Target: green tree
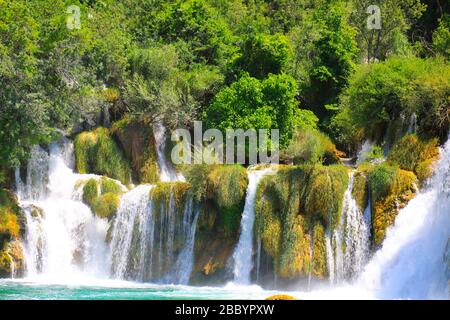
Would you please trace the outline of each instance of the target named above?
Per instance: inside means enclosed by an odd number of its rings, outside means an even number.
[[[302,114],[296,111],[298,103],[295,98],[296,94],[296,84],[294,79],[287,75],[270,75],[266,80],[259,80],[250,76],[246,73],[241,79],[230,86],[220,91],[215,97],[212,102],[206,109],[204,113],[204,118],[208,128],[217,128],[223,131],[229,128],[234,129],[240,128],[246,130],[251,128],[256,129],[280,129],[280,143],[283,147],[288,143],[295,125],[304,122],[311,123],[315,122],[311,114]],[[296,116],[303,117],[302,119],[296,119]]]
[[[260,79],[264,79],[270,74],[278,74],[282,71],[288,60],[290,51],[289,40],[284,36],[279,34],[275,35],[270,35],[258,34],[256,35],[249,35],[243,42],[237,55],[232,61],[230,67],[232,80],[237,79],[242,71],[248,72],[253,77]]]

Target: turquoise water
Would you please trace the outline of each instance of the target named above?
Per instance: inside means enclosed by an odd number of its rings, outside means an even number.
[[[223,287],[195,287],[189,286],[167,285],[141,284],[129,282],[113,281],[106,281],[90,284],[54,284],[34,282],[23,280],[0,280],[0,300],[21,300],[25,299],[64,300],[160,300],[175,300],[182,299],[191,300],[224,299],[234,300],[235,299],[264,299],[269,296],[278,293],[273,291],[266,291],[257,286],[239,287],[231,284]]]

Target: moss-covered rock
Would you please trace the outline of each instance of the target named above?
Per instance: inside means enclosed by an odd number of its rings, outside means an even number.
[[[397,165],[402,169],[414,172],[417,176],[420,183],[423,183],[432,173],[432,163],[438,159],[439,153],[438,147],[439,143],[437,138],[426,141],[421,139],[416,134],[408,134],[398,141],[391,150],[388,157],[388,161],[392,164]]]
[[[83,202],[89,206],[91,206],[94,201],[99,195],[99,187],[96,179],[91,178],[93,179],[89,179],[83,187],[83,194],[82,196]]]
[[[0,189],[0,250],[4,249],[5,242],[16,239],[20,236],[21,230],[18,217],[20,209],[17,203],[17,200],[13,193],[6,189]]]
[[[258,187],[255,206],[255,228],[256,238],[261,239],[263,253],[273,258],[273,271],[282,278],[293,278],[304,277],[310,274],[320,278],[327,276],[325,241],[325,230],[335,228],[340,217],[343,197],[348,184],[348,169],[343,166],[302,165],[304,166],[289,166],[283,167],[274,175],[264,177]]]
[[[15,278],[24,276],[25,266],[25,262],[23,250],[22,246],[20,241],[15,240],[6,244],[4,249],[0,251],[0,278],[6,278],[13,277]]]
[[[117,211],[120,200],[120,196],[123,192],[122,187],[117,183],[114,180],[103,177],[98,180],[93,178],[92,178],[87,181],[83,181],[79,183],[84,183],[82,190],[82,199],[85,204],[89,206],[94,214],[101,218],[106,218],[110,221],[113,218]]]
[[[323,278],[328,275],[327,258],[326,246],[325,237],[325,232],[324,228],[322,224],[317,221],[313,228],[313,252],[311,264],[311,271],[312,275],[319,278]]]
[[[109,130],[105,128],[98,128],[93,131],[87,132],[83,132],[77,135],[74,141],[74,146],[76,161],[76,168],[79,173],[94,173],[107,176],[119,180],[125,184],[131,182],[131,170],[127,161],[122,151],[118,146],[111,135]]]
[[[192,191],[197,200],[202,202],[202,208],[197,225],[195,247],[194,283],[218,283],[226,279],[226,264],[232,253],[238,237],[242,211],[243,211],[248,180],[246,169],[238,165],[216,165],[208,166],[201,165],[192,167],[185,177],[192,186]],[[200,169],[197,175],[194,171],[194,167]]]
[[[157,157],[155,141],[151,124],[143,121],[134,119],[126,115],[123,119],[113,124],[112,131],[120,142],[121,146],[130,162],[131,166],[137,177],[137,180],[141,183],[155,183],[159,181],[159,168],[157,162]]]
[[[116,194],[110,192],[99,196],[94,199],[91,205],[92,210],[98,217],[102,218],[106,218],[110,220],[116,214],[119,204],[119,196]]]
[[[24,232],[24,226],[20,222],[21,212],[15,195],[10,191],[6,189],[0,189],[0,277],[22,276],[24,269],[24,261],[22,247],[19,240]]]
[[[380,164],[368,170],[368,178],[371,195],[372,219],[373,241],[375,246],[380,246],[385,237],[387,228],[392,225],[400,209],[406,206],[409,201],[415,196],[417,189],[416,185],[417,179],[413,172],[407,171],[385,164]]]
[[[367,179],[364,172],[358,171],[354,173],[353,183],[352,194],[358,206],[361,211],[364,211],[367,206],[369,198],[368,187]]]

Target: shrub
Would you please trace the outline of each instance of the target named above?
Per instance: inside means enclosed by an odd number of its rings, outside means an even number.
[[[295,164],[318,164],[316,163],[331,164],[340,163],[340,158],[343,154],[336,149],[336,147],[326,135],[315,129],[297,129],[294,134],[292,139],[289,145],[284,152],[284,157],[287,159],[292,159]]]

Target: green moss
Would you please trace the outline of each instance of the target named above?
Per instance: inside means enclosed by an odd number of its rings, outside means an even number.
[[[157,183],[159,180],[159,168],[157,162],[157,156],[155,143],[151,124],[140,120],[134,119],[129,116],[125,116],[124,118],[113,124],[112,131],[120,142],[121,146],[130,162],[132,168],[137,176],[139,183]]]
[[[21,230],[18,217],[19,209],[16,197],[9,190],[5,189],[0,189],[0,250],[3,248],[6,242],[17,238],[20,236]]]
[[[273,258],[275,273],[282,277],[289,278],[306,276],[311,272],[316,277],[324,277],[327,271],[323,264],[326,259],[324,230],[335,228],[342,210],[342,199],[348,184],[348,170],[342,166],[303,165],[296,167],[283,167],[274,175],[264,177],[258,187],[255,206],[255,234],[261,239],[264,252]],[[311,247],[317,247],[316,256],[310,261]],[[310,234],[315,232],[317,236],[312,245]]]
[[[388,227],[392,225],[399,211],[415,196],[417,179],[413,172],[406,171],[386,164],[382,164],[376,166],[369,170],[368,174],[369,180],[369,186],[371,193],[372,219],[372,228],[374,233],[373,237],[374,245],[379,247],[384,239]]]
[[[184,174],[191,186],[191,193],[197,201],[202,201],[202,207],[197,226],[194,250],[195,259],[193,283],[212,284],[223,283],[227,278],[226,266],[233,252],[239,233],[240,220],[244,205],[248,180],[245,167],[237,165],[196,165],[185,168]]]
[[[89,206],[91,206],[96,198],[98,197],[99,193],[99,188],[98,184],[96,180],[92,178],[88,180],[85,184],[83,188],[83,197],[82,195],[83,202]]]
[[[322,224],[316,223],[313,229],[313,247],[312,268],[311,273],[315,276],[320,278],[324,278],[328,272],[327,268],[327,264],[325,234],[324,228]]]
[[[97,128],[95,131],[79,133],[74,141],[74,145],[76,161],[76,168],[79,173],[94,173],[107,176],[119,180],[124,183],[130,182],[131,175],[131,171],[127,162],[123,154],[110,134],[109,130],[104,128]]]
[[[106,193],[95,198],[92,203],[91,207],[93,212],[100,218],[107,218],[110,220],[116,214],[119,204],[119,195],[112,193]]]
[[[439,157],[438,143],[438,139],[433,139],[426,141],[422,140],[417,136],[413,134],[410,134],[405,136],[396,143],[391,150],[388,157],[388,161],[392,164],[396,164],[402,169],[414,172],[416,173],[420,183],[425,181],[432,173],[431,164]]]
[[[239,165],[227,165],[223,166],[217,166],[207,175],[207,193],[217,205],[220,212],[221,224],[226,234],[230,235],[232,237],[237,236],[239,229],[242,211],[243,211],[245,200],[245,195],[248,183],[248,179],[246,169]]]
[[[123,193],[122,189],[118,183],[117,183],[113,180],[103,177],[100,180],[100,184],[101,194],[112,193],[118,195],[122,194]]]
[[[19,277],[23,276],[25,269],[25,263],[22,246],[19,241],[14,240],[4,245],[3,250],[0,247],[0,278],[10,277],[12,273],[12,268],[14,268],[15,277]]]
[[[353,187],[352,192],[353,197],[361,211],[364,211],[367,206],[368,200],[368,186],[367,179],[363,172],[361,172],[357,171],[354,175]]]
[[[109,220],[116,214],[119,203],[119,197],[123,192],[119,184],[113,180],[103,177],[98,181],[92,178],[87,181],[79,181],[80,184],[84,183],[82,196],[83,202],[89,206],[94,214],[101,218],[108,218]]]

